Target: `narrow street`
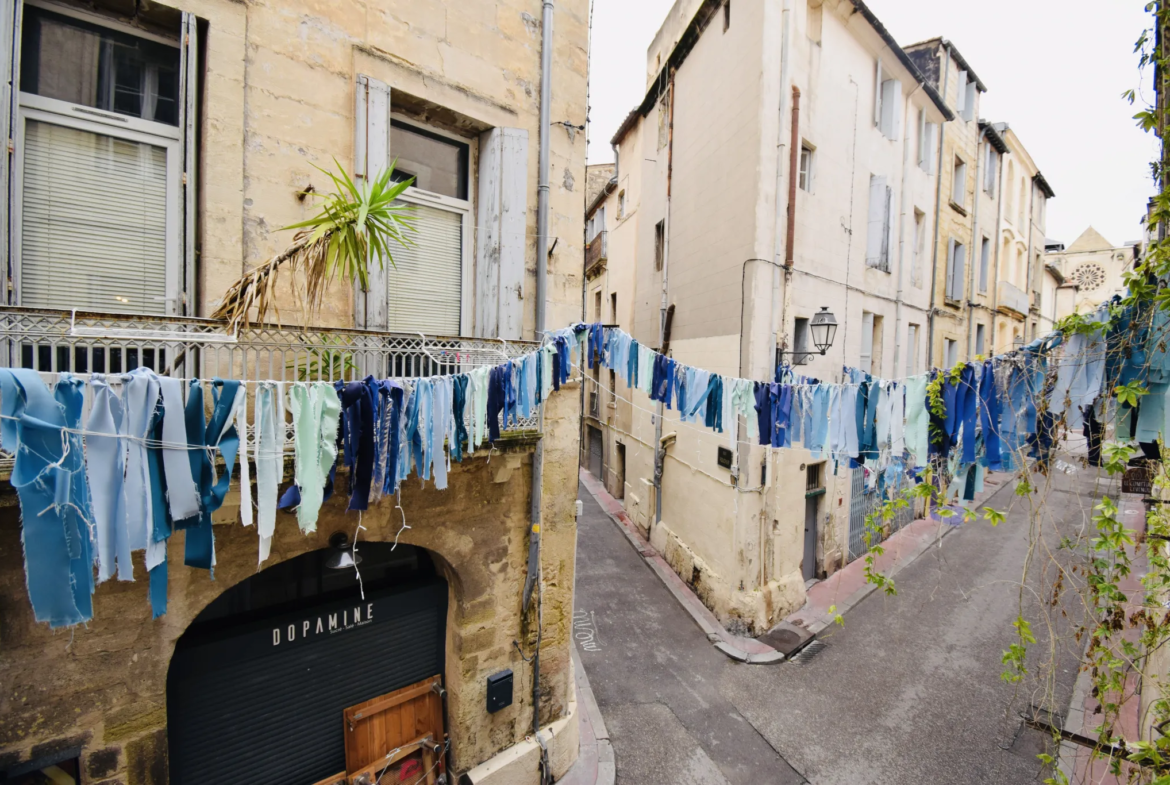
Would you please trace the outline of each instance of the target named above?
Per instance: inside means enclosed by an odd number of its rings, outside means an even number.
[[[987,504],[1010,513],[998,528],[981,521],[955,530],[897,575],[898,596],[870,595],[846,615],[844,626],[826,629],[819,638],[828,645],[804,662],[749,666],[732,661],[714,648],[583,486],[584,515],[580,521],[576,610],[595,627],[595,646],[578,650],[614,743],[618,783],[813,783],[817,785],[936,783],[1031,783],[1047,777],[1036,757],[1048,744],[1048,735],[1024,726],[1019,716],[1033,703],[1066,712],[1080,654],[1057,605],[1044,602],[1059,643],[1050,649],[1047,631],[1038,628],[1029,661],[1052,657],[1046,683],[1025,681],[1017,691],[1000,679],[1002,653],[1014,639],[1012,625],[1024,596],[1026,617],[1037,618],[1033,597],[1051,589],[1059,536],[1075,536],[1091,515],[1092,475],[1085,469],[1069,474],[1054,472],[1044,503],[1028,592],[1018,586],[1030,543],[1028,515],[1009,482]]]

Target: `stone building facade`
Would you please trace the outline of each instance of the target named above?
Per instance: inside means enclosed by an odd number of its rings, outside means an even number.
[[[1116,295],[1124,296],[1126,290],[1124,276],[1138,260],[1139,244],[1134,241],[1118,247],[1090,226],[1070,244],[1052,243],[1043,258],[1044,264],[1058,270],[1063,279],[1061,289],[1054,293],[1052,305],[1052,318],[1058,320],[1075,313],[1085,313],[1093,310],[1101,303]]]
[[[547,265],[547,328],[551,330],[581,318],[584,136],[572,132],[585,121],[588,3],[559,1],[552,13],[549,256],[536,258],[542,35],[541,0],[314,4],[189,0],[138,3],[5,2],[0,34],[11,103],[3,109],[13,143],[3,169],[6,221],[1,239],[10,270],[8,303],[3,307],[3,365],[117,374],[138,365],[181,367],[189,375],[298,380],[298,368],[329,379],[325,360],[343,355],[340,372],[406,376],[490,364],[535,346],[537,266]],[[248,632],[275,637],[286,617],[317,613],[321,601],[349,602],[362,588],[331,570],[339,532],[358,540],[369,590],[394,618],[427,618],[375,657],[330,662],[324,671],[351,670],[357,703],[400,688],[408,660],[441,676],[448,781],[536,783],[542,746],[557,777],[577,755],[577,718],[570,651],[580,397],[573,380],[543,406],[542,429],[516,429],[452,468],[447,491],[410,477],[398,499],[384,498],[360,516],[347,512],[341,491],[324,506],[314,534],[301,534],[292,516],[280,513],[270,558],[258,569],[255,529],[241,527],[237,490],[217,513],[215,575],[183,565],[182,531],[170,540],[168,612],[152,621],[145,564],[135,553],[134,582],[109,581],[97,586],[91,623],[55,631],[35,622],[25,587],[19,507],[6,482],[0,523],[0,775],[14,780],[53,766],[85,784],[136,785],[193,781],[177,767],[175,750],[209,749],[239,765],[241,781],[305,777],[337,758],[336,745],[286,778],[281,760],[342,737],[341,708],[320,720],[329,737],[287,738],[263,753],[274,768],[250,770],[255,763],[219,745],[258,726],[232,724],[234,705],[195,740],[192,716],[176,715],[177,652],[191,659],[203,644]],[[309,333],[286,325],[307,322],[287,280],[280,297],[283,326],[242,331],[235,342],[216,339],[223,326],[205,319],[234,280],[290,243],[280,228],[313,216],[330,184],[319,168],[371,178],[396,157],[400,170],[419,178],[403,198],[415,206],[422,243],[375,273],[368,294],[334,283]],[[76,158],[69,173],[39,170],[35,145],[69,145],[77,152],[103,147],[158,166],[124,166],[125,192],[147,202],[157,186],[159,248],[135,251],[116,265],[71,240],[67,224],[37,222],[36,185],[85,184],[93,158]],[[302,713],[321,669],[308,669],[260,697],[260,716],[275,724]],[[524,610],[534,492],[541,535],[534,601]],[[79,186],[70,212],[81,222],[116,203],[113,187],[88,202]],[[489,712],[488,679],[512,671],[511,704]],[[72,284],[59,260],[66,246],[85,277],[107,287]],[[402,593],[436,586],[425,609]],[[83,323],[100,327],[98,336],[80,341],[72,330]],[[291,592],[282,604],[260,601],[261,591]],[[159,343],[163,328],[191,336]],[[542,483],[532,487],[536,461],[542,461]],[[298,578],[318,588],[293,590]],[[47,242],[57,255],[35,254]],[[542,742],[532,739],[535,713]]]
[[[925,369],[929,268],[915,238],[924,244],[933,216],[938,129],[952,114],[865,4],[843,1],[747,4],[679,0],[647,50],[646,95],[615,134],[616,171],[590,207],[594,217],[605,207],[606,261],[587,269],[586,316],[619,325],[642,343],[668,352],[677,361],[729,376],[765,380],[774,374],[778,352],[810,349],[808,321],[823,305],[833,310],[842,326],[827,356],[801,351],[798,373],[840,381],[842,365],[861,366],[878,376],[902,376],[905,368]],[[849,558],[851,474],[799,449],[771,450],[749,443],[742,428],[739,443],[679,419],[602,371],[588,384],[582,462],[595,470],[672,567],[731,630],[760,633],[804,602],[806,580],[832,572]],[[662,460],[661,487],[655,483],[655,460]],[[595,389],[598,416],[587,416]]]

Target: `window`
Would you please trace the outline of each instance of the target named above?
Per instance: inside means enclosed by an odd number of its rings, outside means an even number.
[[[985,191],[991,198],[995,197],[997,179],[997,172],[999,160],[999,154],[992,145],[987,144],[986,149],[987,153],[986,157],[983,187]]]
[[[813,147],[807,143],[803,143],[801,148],[799,164],[800,168],[799,171],[798,184],[801,189],[810,193],[813,191],[814,168],[815,162],[815,151]]]
[[[1018,216],[1017,229],[1022,232],[1026,224],[1025,216],[1026,214],[1026,178],[1020,181],[1018,209]]]
[[[187,92],[180,80],[181,60],[195,66],[194,47],[181,48],[177,29],[174,40],[150,34],[137,35],[100,24],[100,17],[59,14],[26,4],[21,35],[22,58],[14,162],[21,197],[15,200],[14,267],[17,303],[31,307],[70,308],[143,314],[181,314],[183,293],[195,272],[185,275],[186,244],[189,223],[193,226],[194,140],[185,138],[180,121],[187,104]],[[183,182],[184,158],[191,157],[190,192]],[[183,26],[194,36],[193,18],[184,15]],[[189,201],[191,221],[183,214]]]
[[[820,44],[822,39],[823,21],[823,0],[808,0],[807,7],[807,34],[809,39],[816,44]]]
[[[981,324],[977,324],[975,327],[975,354],[982,357],[985,353],[985,325]]]
[[[858,367],[863,371],[874,374],[875,321],[875,314],[868,312],[863,312],[860,358]]]
[[[594,322],[602,322],[602,292],[598,289],[594,295]]]
[[[977,98],[978,91],[977,84],[973,81],[966,81],[962,94],[962,103],[960,106],[960,113],[964,120],[969,122],[975,118],[975,102]],[[963,78],[967,79],[967,74],[963,71]]]
[[[990,266],[991,246],[991,239],[984,237],[981,242],[979,269],[979,291],[985,293],[988,291]]]
[[[889,79],[881,82],[880,119],[879,126],[881,131],[886,138],[892,140],[898,140],[900,133],[901,109],[901,82],[896,79]]]
[[[586,243],[590,242],[606,228],[605,221],[605,208],[603,204],[587,222],[586,231]]]
[[[617,293],[611,293],[610,297],[611,301],[610,303],[611,307],[611,324],[618,324],[617,307],[618,296]]]
[[[1009,161],[1007,175],[1004,181],[1005,185],[1003,189],[1003,194],[1006,200],[1005,204],[1004,215],[1006,220],[1011,221],[1013,216],[1013,190],[1011,185],[1014,180],[1014,162]]]
[[[657,147],[660,151],[667,146],[669,130],[669,97],[667,93],[664,93],[658,105],[658,136]]]
[[[891,230],[893,223],[893,205],[892,188],[888,186],[885,176],[871,175],[867,229],[866,265],[888,273],[890,269]]]
[[[907,376],[915,375],[918,371],[918,357],[919,325],[912,323],[908,325],[907,336],[906,371]]]
[[[655,227],[655,271],[662,271],[664,266],[665,252],[665,220],[660,220]]]
[[[950,369],[958,364],[958,344],[956,340],[950,339],[944,339],[944,368]]]
[[[802,317],[796,317],[794,321],[793,365],[801,365],[807,363],[812,357],[813,348],[811,344],[810,319]]]
[[[397,160],[395,178],[415,176],[414,183],[400,197],[403,203],[412,206],[414,231],[409,234],[409,245],[391,241],[390,251],[395,264],[385,266],[387,301],[387,330],[456,336],[462,332],[464,265],[469,266],[471,239],[469,189],[469,144],[455,137],[393,118],[391,122],[389,154]]]
[[[966,190],[967,164],[960,157],[956,156],[954,163],[952,183],[951,199],[952,203],[962,208],[966,206],[965,198]]]
[[[948,249],[946,275],[946,285],[945,296],[948,301],[961,302],[965,289],[964,283],[966,256],[966,247],[952,238],[948,242]]]
[[[937,125],[926,120],[926,109],[919,109],[918,163],[920,169],[928,174],[933,174],[934,144],[934,138]]]
[[[616,407],[617,397],[616,374],[615,370],[609,370],[609,403],[611,407]]]
[[[883,67],[879,58],[875,63],[874,105],[873,114],[873,124],[880,129],[882,118],[882,101]]]
[[[723,32],[726,33],[730,27],[731,17],[731,7],[730,0],[725,0],[723,7]]]
[[[911,284],[917,288],[922,288],[923,282],[923,260],[925,256],[925,213],[915,207],[914,212],[914,230],[911,266]]]
[[[619,191],[618,200],[619,212],[618,219],[624,218],[626,214],[626,192],[624,189]]]

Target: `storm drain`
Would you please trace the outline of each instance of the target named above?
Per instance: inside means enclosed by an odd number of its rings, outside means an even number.
[[[788,658],[788,662],[798,665],[805,665],[818,655],[822,651],[828,647],[827,643],[819,639],[815,639],[810,642],[797,653]]]

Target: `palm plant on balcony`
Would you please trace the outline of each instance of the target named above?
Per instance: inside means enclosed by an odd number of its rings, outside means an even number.
[[[406,245],[411,244],[406,232],[413,231],[411,207],[398,201],[398,197],[414,182],[412,177],[396,183],[393,178],[394,164],[373,179],[357,184],[334,159],[339,175],[316,167],[332,180],[333,191],[322,195],[322,210],[310,219],[281,228],[297,232],[288,248],[247,273],[230,286],[211,318],[226,320],[233,331],[254,321],[263,322],[270,309],[279,318],[277,303],[277,283],[282,270],[292,275],[302,274],[302,289],[293,284],[308,315],[318,313],[327,287],[339,277],[368,291],[371,259],[376,259],[378,265],[394,264],[390,250],[391,240]]]

